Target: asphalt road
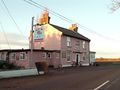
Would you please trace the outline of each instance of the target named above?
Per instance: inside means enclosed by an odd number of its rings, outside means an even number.
[[[110,66],[98,66],[82,67],[68,68],[60,70],[52,70],[46,75],[37,76],[23,77],[18,78],[4,79],[0,80],[0,90],[120,90],[120,65],[112,65]]]

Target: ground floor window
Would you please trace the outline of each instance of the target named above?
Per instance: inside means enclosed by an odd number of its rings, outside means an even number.
[[[69,49],[67,52],[67,61],[71,61],[71,51]]]
[[[51,53],[49,53],[51,52],[47,53],[47,58],[51,58]]]
[[[66,58],[66,51],[62,51],[62,58]]]
[[[4,53],[2,51],[1,56],[1,60],[4,60]]]
[[[83,55],[83,60],[86,60],[86,52],[84,52]]]
[[[60,57],[60,53],[56,53],[56,58],[59,58]]]
[[[21,52],[20,55],[20,60],[24,60],[26,55],[25,52]]]
[[[46,52],[45,51],[42,55],[42,58],[46,58]]]
[[[15,60],[16,56],[16,54],[15,53],[11,53],[11,59]]]

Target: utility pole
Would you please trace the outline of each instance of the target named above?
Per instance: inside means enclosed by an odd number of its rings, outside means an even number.
[[[31,30],[32,35],[31,38],[31,50],[34,49],[33,39],[33,35],[34,29],[33,31],[34,21],[34,17],[32,17]]]
[[[34,29],[33,31],[34,21],[34,17],[32,17],[31,30],[31,41],[30,42],[31,46],[30,51],[31,49],[31,54],[30,58],[31,56],[30,61],[30,65],[32,68],[34,64],[33,55],[34,44],[33,41],[33,35]]]

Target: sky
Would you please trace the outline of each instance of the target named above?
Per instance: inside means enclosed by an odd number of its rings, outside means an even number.
[[[99,57],[120,58],[120,34],[119,36],[120,30],[120,11],[119,9],[113,13],[112,14],[110,9],[112,1],[112,0],[64,0],[33,0],[36,2],[54,11],[55,12],[60,14],[69,19],[73,21],[72,23],[69,23],[64,20],[50,13],[50,17],[51,17],[50,23],[61,26],[61,27],[68,28],[71,24],[76,23],[78,23],[83,26],[87,28],[88,29],[84,29],[80,26],[78,26],[78,32],[83,35],[91,39],[90,46],[90,50],[96,52],[96,57]],[[29,48],[28,39],[29,34],[31,27],[31,19],[34,15],[35,19],[35,20],[40,16],[43,11],[43,8],[38,8],[25,2],[24,0],[4,0],[5,3],[9,11],[16,23],[15,25],[14,21],[9,16],[7,11],[2,2],[2,0],[0,0],[0,49],[2,49]]]

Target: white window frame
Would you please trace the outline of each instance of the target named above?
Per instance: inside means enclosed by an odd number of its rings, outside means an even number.
[[[71,46],[71,38],[69,37],[67,37],[67,46]]]
[[[67,51],[62,51],[62,58],[66,58],[67,57],[66,52]]]
[[[24,52],[20,52],[19,59],[21,60],[25,60],[26,58],[26,53]],[[24,56],[21,56],[22,55]],[[22,58],[21,59],[21,57],[22,57]]]
[[[4,52],[2,52],[1,55],[1,60],[4,60]]]
[[[71,62],[71,51],[68,50],[67,53],[66,59],[67,57],[67,62]],[[68,61],[68,59],[69,59],[69,60]]]
[[[51,58],[51,54],[52,55],[49,51],[47,54],[47,58]]]
[[[56,58],[60,58],[60,53],[56,53]]]
[[[16,53],[11,53],[11,59],[14,60],[16,59]],[[13,57],[14,57],[14,58],[13,59]]]
[[[83,48],[85,48],[85,41],[83,41]]]
[[[44,52],[42,54],[42,58],[46,58],[46,54],[48,53]]]

